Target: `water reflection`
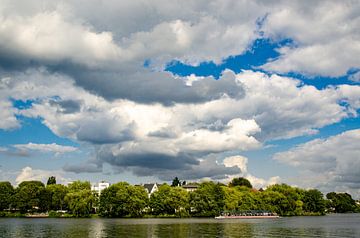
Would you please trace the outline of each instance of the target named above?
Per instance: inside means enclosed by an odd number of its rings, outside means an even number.
[[[360,237],[360,215],[342,215],[344,216],[308,217],[284,218],[272,220],[229,220],[201,219],[0,219],[0,237],[54,237],[58,238],[65,237],[89,237],[93,238],[104,237],[151,237],[155,238],[170,237]]]

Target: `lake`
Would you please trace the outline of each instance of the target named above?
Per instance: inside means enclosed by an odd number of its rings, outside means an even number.
[[[360,214],[335,214],[319,217],[291,217],[275,219],[265,219],[243,220],[239,219],[233,220],[201,219],[196,218],[186,219],[79,219],[65,218],[61,219],[57,218],[0,218],[0,237],[54,237],[58,238],[65,237],[152,237],[360,237]]]

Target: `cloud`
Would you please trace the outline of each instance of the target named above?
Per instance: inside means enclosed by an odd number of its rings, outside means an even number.
[[[360,83],[360,71],[359,71],[355,73],[351,75],[350,75],[349,79],[354,82],[356,82]]]
[[[80,173],[98,173],[103,171],[102,165],[98,165],[91,162],[93,161],[87,161],[86,163],[76,164],[65,164],[62,169],[66,172],[71,172],[79,174]]]
[[[359,196],[360,182],[360,177],[358,172],[360,168],[359,154],[360,152],[360,132],[359,128],[354,130],[350,130],[324,139],[316,139],[297,146],[287,151],[278,153],[274,155],[274,159],[281,162],[300,169],[303,173],[301,179],[298,178],[294,181],[300,185],[311,186],[315,185],[327,191],[337,190],[338,191],[346,191],[351,190]]]
[[[270,177],[269,179],[265,179],[257,177],[249,173],[247,167],[248,162],[248,158],[244,157],[245,156],[235,155],[237,156],[232,156],[224,158],[223,163],[226,167],[237,167],[240,169],[240,173],[234,174],[227,176],[227,178],[223,180],[224,182],[229,183],[232,179],[240,177],[243,177],[249,180],[253,186],[253,187],[258,188],[263,188],[267,186],[275,184],[280,182],[280,180],[281,180],[279,176]]]
[[[266,64],[261,68],[277,72],[296,72],[308,75],[318,75],[336,77],[346,75],[347,71],[353,68],[359,68],[359,62],[356,60],[360,54],[360,45],[358,40],[360,36],[357,13],[360,8],[359,2],[341,2],[337,1],[315,2],[312,4],[310,9],[308,4],[300,1],[296,1],[283,5],[275,5],[274,10],[270,11],[262,28],[266,36],[273,38],[293,39],[294,43],[291,47],[285,46],[279,49],[281,56],[277,59]]]
[[[31,167],[27,166],[27,167],[22,168],[21,172],[19,172],[15,180],[17,184],[19,184],[24,181],[29,181],[36,180],[41,181],[46,184],[47,179],[51,176],[55,176],[58,183],[65,183],[69,181],[69,180],[63,177],[64,176],[63,172],[59,171],[55,171],[38,169],[34,169]]]
[[[20,127],[20,124],[16,118],[15,113],[16,115],[17,109],[13,108],[12,104],[10,101],[6,100],[1,100],[0,98],[0,129],[9,130],[11,130],[16,129]]]
[[[31,143],[31,142],[27,144],[20,144],[12,145],[16,148],[22,151],[31,150],[33,150],[43,152],[49,152],[57,154],[61,154],[66,153],[73,152],[77,150],[77,148],[72,146],[67,146],[59,145],[55,143],[47,144],[41,144]]]
[[[174,103],[167,105],[160,103],[145,104],[123,99],[110,101],[76,85],[72,78],[59,74],[51,74],[46,70],[41,69],[33,71],[27,71],[23,74],[17,74],[6,81],[4,95],[14,95],[16,100],[33,100],[32,107],[18,110],[19,115],[36,118],[40,117],[43,123],[59,136],[96,145],[98,161],[95,167],[84,166],[83,171],[97,171],[99,164],[108,163],[119,168],[130,168],[134,171],[149,170],[151,174],[169,169],[183,166],[190,170],[211,153],[236,152],[260,148],[265,141],[283,138],[287,138],[316,133],[318,128],[338,122],[345,118],[355,117],[360,106],[360,87],[355,85],[343,85],[321,89],[306,85],[295,79],[251,71],[246,71],[236,74],[229,70],[223,71],[223,77],[213,83],[226,79],[239,86],[241,97],[231,97],[225,94],[209,101],[193,103]],[[81,171],[80,167],[76,167],[67,166],[67,170]],[[193,84],[200,82],[205,79],[199,78]],[[162,168],[154,161],[163,164]]]
[[[26,16],[15,14],[0,18],[0,23],[2,26],[0,30],[0,47],[2,54],[2,58],[7,58],[14,61],[18,60],[22,61],[31,60],[53,64],[68,60],[77,63],[93,66],[108,61],[112,61],[117,58],[121,51],[113,41],[112,32],[94,32],[90,27],[83,24],[77,19],[68,19],[60,12],[55,10],[53,11],[39,12]]]

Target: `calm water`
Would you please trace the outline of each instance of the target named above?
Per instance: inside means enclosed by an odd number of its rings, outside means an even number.
[[[298,217],[274,219],[254,220],[226,220],[204,219],[73,219],[15,218],[4,218],[0,219],[0,237],[54,237],[58,238],[65,237],[360,237],[360,214],[346,214],[342,215],[330,215],[322,217]]]

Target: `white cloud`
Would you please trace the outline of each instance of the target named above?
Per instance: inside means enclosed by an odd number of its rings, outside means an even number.
[[[55,143],[47,144],[43,144],[30,143],[26,144],[20,144],[12,145],[16,148],[20,150],[34,150],[44,152],[51,152],[57,154],[61,154],[66,153],[73,152],[77,150],[77,148],[72,146],[67,146],[59,145]]]
[[[283,163],[299,168],[303,173],[300,179],[296,178],[295,182],[299,185],[308,186],[315,185],[327,191],[337,190],[338,191],[350,190],[360,196],[360,175],[359,177],[360,163],[359,157],[360,151],[360,129],[356,129],[343,132],[343,133],[323,139],[316,139],[303,144],[301,144],[287,151],[275,154],[274,159]]]
[[[263,188],[267,186],[275,184],[280,182],[280,177],[278,176],[270,177],[268,180],[254,176],[247,171],[247,168],[248,158],[238,155],[234,156],[227,157],[223,160],[223,164],[227,167],[232,167],[236,166],[240,169],[240,173],[236,174],[228,175],[228,177],[223,181],[228,182],[229,182],[233,179],[239,177],[243,177],[249,180],[253,186],[253,187],[258,188]]]
[[[64,175],[65,174],[61,171],[47,170],[38,169],[34,169],[28,166],[23,168],[22,168],[21,172],[19,172],[15,180],[17,184],[19,184],[24,181],[29,181],[36,180],[41,181],[46,184],[47,179],[51,176],[55,176],[57,181],[57,183],[65,183],[69,181],[69,180],[63,177]]]
[[[359,21],[358,13],[360,8],[360,4],[356,1],[350,2],[329,1],[312,3],[310,9],[308,3],[297,1],[283,5],[281,4],[275,6],[273,10],[270,10],[263,28],[265,35],[274,38],[292,39],[296,46],[290,48],[286,46],[280,49],[281,57],[275,61],[267,63],[263,68],[277,72],[298,72],[309,75],[319,75],[336,77],[344,75],[352,68],[359,68],[360,46],[359,40],[360,32],[358,29]]]
[[[303,85],[297,80],[276,75],[267,75],[259,72],[245,71],[236,75],[227,69],[219,81],[224,79],[237,85],[244,96],[232,98],[225,94],[219,98],[194,104],[188,103],[176,103],[165,106],[159,103],[142,104],[127,100],[118,100],[108,101],[75,85],[74,81],[70,78],[59,74],[49,75],[47,71],[37,70],[17,75],[5,84],[4,95],[15,95],[17,100],[34,100],[31,108],[20,110],[16,113],[26,117],[42,118],[43,123],[59,136],[101,145],[96,150],[109,152],[104,156],[113,158],[109,161],[115,165],[123,162],[116,163],[116,158],[125,157],[131,160],[135,155],[144,166],[149,166],[142,157],[147,154],[151,157],[156,154],[171,157],[177,156],[194,163],[208,154],[229,151],[249,150],[259,148],[263,142],[280,138],[287,138],[316,133],[318,128],[338,122],[345,118],[356,116],[359,106],[360,86],[343,85],[319,90],[312,86]],[[199,77],[195,83],[208,79]],[[100,162],[105,153],[99,153]]]
[[[20,128],[20,124],[18,121],[15,116],[15,114],[17,111],[18,110],[13,107],[11,102],[7,100],[1,100],[1,97],[0,100],[0,129],[8,130]]]
[[[103,32],[97,33],[90,29],[90,27],[80,23],[73,19],[65,19],[63,15],[55,10],[48,12],[40,12],[30,16],[13,15],[0,18],[0,44],[1,48],[6,49],[9,58],[15,57],[17,60],[22,57],[39,60],[40,62],[47,61],[54,63],[58,63],[67,60],[91,66],[94,66],[105,61],[112,61],[118,58],[120,50],[113,41],[111,32]]]
[[[292,48],[284,47],[280,49],[282,56],[278,59],[265,65],[266,69],[279,72],[293,71],[311,75],[342,76],[351,68],[359,68],[358,58],[360,54],[358,23],[358,14],[360,5],[357,1],[345,2],[335,1],[315,2],[310,5],[302,1],[281,1],[277,2],[220,0],[204,1],[177,1],[169,3],[163,0],[145,2],[141,0],[128,2],[108,1],[79,1],[45,2],[29,1],[25,4],[6,0],[2,0],[0,11],[1,16],[0,40],[3,50],[3,56],[32,59],[51,64],[68,61],[93,67],[118,69],[120,64],[142,65],[145,60],[151,59],[152,64],[161,68],[174,58],[193,65],[205,61],[212,61],[219,63],[225,58],[243,53],[256,38],[269,37],[273,40],[292,39],[295,43]],[[265,19],[261,27],[256,23],[261,19]]]

